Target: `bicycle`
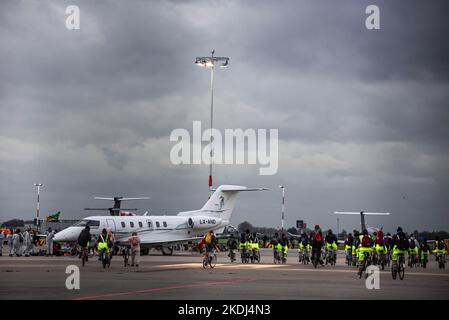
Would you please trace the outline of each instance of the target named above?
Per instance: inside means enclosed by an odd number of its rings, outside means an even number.
[[[242,248],[241,253],[241,262],[244,263],[249,263],[249,259],[250,259],[248,250],[246,248]]]
[[[309,253],[305,248],[302,253],[302,263],[305,264],[309,264],[310,260],[309,255]]]
[[[273,250],[273,254],[274,264],[280,264],[281,262],[281,257],[278,250],[276,249],[278,248],[274,248]]]
[[[122,250],[122,254],[124,261],[124,267],[127,267],[129,264],[130,250],[131,250],[130,246],[126,245]]]
[[[398,261],[392,263],[392,276],[395,281],[397,277],[398,274],[401,281],[402,279],[403,281],[405,274],[405,269],[404,264],[405,266],[405,260],[404,253],[398,253]]]
[[[318,263],[320,263],[321,251],[320,251],[313,249],[312,250],[312,257],[311,261],[315,269],[316,268],[317,268]]]
[[[203,264],[202,262],[203,268],[207,268],[208,264],[211,268],[214,268],[216,265],[217,261],[217,257],[215,253],[216,252],[209,253],[211,252],[206,252],[204,255],[203,260]]]
[[[439,270],[440,269],[445,269],[445,258],[442,252],[438,252],[437,254],[436,252],[436,260],[438,263]]]
[[[351,266],[353,262],[352,252],[351,250],[347,250],[346,253],[346,264],[349,266]]]
[[[428,261],[428,254],[422,254],[421,262],[421,266],[424,268],[426,268]]]
[[[285,264],[287,260],[287,255],[285,251],[283,250],[281,251],[280,260],[281,264]]]
[[[328,251],[327,249],[326,260],[326,266],[327,264],[334,265],[336,264],[336,260],[335,253],[333,249],[329,249]]]
[[[254,250],[251,251],[250,260],[251,258],[251,263],[256,263],[254,262],[260,263],[260,254],[259,250],[252,249]]]
[[[236,253],[235,255],[234,249],[229,249],[229,253],[228,256],[230,257],[231,263],[235,262],[236,258]]]
[[[106,268],[106,264],[107,265],[109,269],[110,265],[111,260],[109,255],[110,254],[106,252],[106,249],[101,249],[100,253],[100,257],[102,264],[103,268]]]
[[[386,255],[385,253],[381,253],[379,257],[379,263],[381,267],[381,270],[385,270],[384,269],[387,263],[386,260]]]
[[[81,247],[81,254],[82,264],[83,268],[85,266],[85,262],[89,261],[88,260],[88,255],[87,248],[85,247]]]
[[[367,267],[372,264],[371,258],[372,260],[370,253],[368,252],[363,252],[364,258],[364,260],[362,264],[359,264],[359,268],[358,273],[359,279],[361,279],[364,272],[365,274],[364,278],[368,278],[368,274],[366,272]]]
[[[417,262],[416,255],[415,253],[411,253],[408,257],[408,266],[411,268],[416,267]]]

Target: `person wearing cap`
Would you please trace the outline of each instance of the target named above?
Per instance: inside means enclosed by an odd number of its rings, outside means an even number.
[[[133,231],[132,234],[132,236],[127,240],[130,242],[131,246],[131,267],[137,266],[136,267],[140,266],[139,265],[140,253],[140,244],[141,242],[139,237],[138,236],[137,231]]]

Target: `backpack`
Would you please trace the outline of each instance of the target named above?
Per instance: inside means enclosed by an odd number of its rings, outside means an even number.
[[[131,243],[133,247],[135,247],[139,245],[139,242],[137,237],[132,237]]]
[[[321,234],[317,232],[316,234],[315,232],[315,241],[318,242],[322,242],[322,239]]]
[[[397,236],[399,237],[398,242],[397,248],[400,250],[407,250],[409,247],[409,243],[405,237],[401,236]]]
[[[369,236],[365,235],[364,237],[363,235],[362,242],[362,247],[370,247],[371,245],[371,238]]]
[[[210,244],[212,243],[212,235],[208,233],[205,238],[205,243],[209,245]]]
[[[416,246],[414,241],[411,241],[410,244],[410,249],[415,249],[415,245]]]
[[[440,250],[444,250],[445,249],[444,242],[443,241],[439,241],[438,244],[438,249]]]

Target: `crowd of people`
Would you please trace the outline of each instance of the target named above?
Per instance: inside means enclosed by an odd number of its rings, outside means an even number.
[[[4,230],[0,232],[0,240],[2,245],[0,247],[0,256],[4,255],[3,254],[3,244],[6,240],[9,250],[8,252],[10,257],[16,256],[17,257],[25,256],[26,257],[38,254],[37,249],[41,247],[40,242],[41,240],[39,236],[37,231],[29,228],[22,232],[18,227],[17,229],[8,230]],[[53,230],[49,228],[45,235],[45,255],[50,256],[54,254],[54,250],[53,239],[57,230]]]
[[[347,234],[344,240],[344,250],[347,264],[357,266],[363,265],[368,257],[370,263],[383,266],[397,263],[399,255],[407,255],[410,268],[421,264],[424,268],[429,257],[433,254],[445,262],[448,248],[444,239],[435,238],[432,245],[425,239],[419,240],[412,236],[408,237],[399,226],[393,236],[388,232],[385,236],[382,229],[369,234],[367,229],[361,231],[355,230],[351,233]],[[250,257],[260,256],[258,252],[260,247],[272,248],[275,259],[280,254],[286,258],[288,250],[296,247],[298,251],[299,262],[321,264],[336,264],[338,248],[337,236],[329,229],[325,235],[318,224],[309,234],[304,232],[298,236],[299,241],[283,232],[277,233],[270,239],[266,236],[260,237],[255,233],[251,233],[249,229],[241,233],[238,238],[231,234],[226,244],[232,263],[235,259],[235,251],[241,252],[242,262],[245,263],[244,254],[248,253]],[[207,254],[218,249],[218,242],[213,231],[209,231],[199,244],[200,249],[203,245]],[[254,262],[261,262],[254,258]]]

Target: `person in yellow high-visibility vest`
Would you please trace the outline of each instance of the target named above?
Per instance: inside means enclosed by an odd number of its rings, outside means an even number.
[[[359,237],[360,241],[359,240],[358,256],[358,260],[359,264],[363,264],[365,260],[365,253],[366,253],[371,256],[372,250],[372,241],[368,234],[368,230],[364,229]]]
[[[98,247],[97,245],[98,251],[100,253],[103,249],[107,255],[108,254],[109,254],[110,249],[109,244],[109,236],[106,229],[104,228],[99,236],[98,241]],[[99,261],[100,259],[101,261],[101,254],[99,254]]]

